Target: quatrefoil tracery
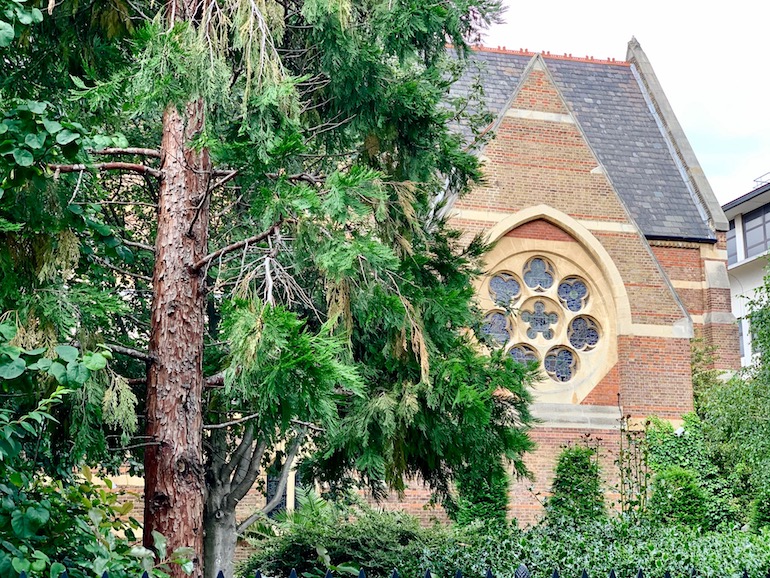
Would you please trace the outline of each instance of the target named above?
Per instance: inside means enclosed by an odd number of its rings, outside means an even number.
[[[599,345],[602,338],[599,324],[595,319],[584,314],[587,309],[590,296],[589,284],[583,279],[574,275],[558,276],[556,267],[545,257],[536,256],[527,260],[518,274],[508,271],[498,271],[491,276],[488,285],[489,296],[496,306],[509,310],[512,305],[529,297],[542,296],[533,301],[522,301],[522,310],[515,314],[493,311],[486,315],[482,330],[488,341],[500,347],[505,347],[511,340],[525,338],[533,341],[514,343],[507,352],[512,358],[521,363],[542,363],[542,367],[550,378],[558,382],[570,382],[580,371],[583,356]],[[553,344],[546,350],[546,344],[539,337]]]

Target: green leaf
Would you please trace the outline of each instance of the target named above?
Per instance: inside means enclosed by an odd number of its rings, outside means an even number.
[[[20,166],[26,167],[31,166],[34,162],[34,157],[31,152],[26,149],[20,148],[15,148],[13,151],[13,157],[16,163]]]
[[[13,41],[15,36],[14,29],[9,23],[2,20],[0,20],[0,48],[4,48],[9,46]]]
[[[68,205],[67,209],[72,213],[76,215],[82,215],[84,211],[81,205],[73,204],[69,205]]]
[[[35,114],[43,114],[47,107],[47,103],[43,102],[28,100],[24,103],[28,106],[29,111]]]
[[[58,562],[54,562],[51,566],[49,576],[49,578],[59,578],[61,574],[65,572],[66,569],[64,565]]]
[[[127,247],[123,245],[120,245],[115,248],[116,252],[125,262],[130,264],[134,262],[134,256],[132,251]]]
[[[64,365],[59,362],[53,362],[49,368],[48,373],[55,378],[58,383],[62,384],[66,384],[66,369]]]
[[[158,553],[159,558],[162,560],[166,558],[167,545],[167,541],[165,537],[160,533],[154,530],[151,533],[153,538],[153,542],[155,549]]]
[[[154,553],[150,550],[142,546],[134,546],[129,550],[129,555],[135,557],[142,559],[147,558],[154,559]]]
[[[67,362],[75,361],[78,357],[79,353],[78,349],[72,346],[64,345],[60,345],[55,348],[56,352],[60,358]]]
[[[43,117],[42,122],[47,132],[52,135],[57,133],[63,129],[63,126],[59,122],[45,118]]]
[[[43,21],[43,14],[38,8],[34,7],[31,10],[31,15],[33,24],[34,23],[39,23]]]
[[[0,334],[4,339],[9,341],[13,339],[17,332],[16,326],[9,323],[0,323]]]
[[[0,218],[0,232],[16,232],[20,230],[24,227],[25,223],[13,223],[1,217]]]
[[[12,515],[11,525],[14,532],[19,538],[26,539],[34,536],[41,527],[46,524],[50,517],[49,511],[41,507],[30,506],[25,512],[18,510],[14,511]]]
[[[33,149],[39,149],[43,147],[45,143],[46,135],[45,133],[30,134],[31,133],[26,135],[25,139],[25,143],[29,148]]]
[[[43,371],[48,371],[53,363],[50,359],[44,357],[40,359],[36,362],[30,365],[28,365],[28,369],[32,370]]]
[[[75,383],[81,385],[88,381],[90,375],[90,371],[84,364],[74,360],[67,365],[67,380],[69,384]]]
[[[79,134],[68,129],[64,129],[56,135],[56,142],[61,145],[65,145],[70,143],[81,137]]]
[[[30,568],[31,564],[28,560],[16,557],[14,557],[12,561],[12,565],[15,571],[20,574],[23,572],[28,572]]]
[[[23,373],[26,368],[26,364],[23,358],[19,358],[5,362],[0,362],[0,378],[9,380],[17,378]]]
[[[95,135],[93,138],[94,145],[99,149],[108,148],[112,143],[112,138],[108,136],[102,135]]]
[[[89,370],[94,371],[98,371],[104,369],[107,365],[107,361],[105,357],[99,353],[89,353],[84,356],[83,363]]]

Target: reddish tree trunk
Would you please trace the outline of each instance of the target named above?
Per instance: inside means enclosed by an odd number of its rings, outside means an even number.
[[[149,364],[147,383],[147,433],[157,445],[148,446],[145,455],[145,495],[144,544],[150,548],[153,543],[151,532],[155,530],[166,536],[169,552],[180,546],[189,546],[195,549],[195,577],[200,577],[203,551],[204,469],[202,447],[202,393],[204,381],[202,367],[205,321],[204,273],[192,270],[191,265],[206,255],[208,228],[208,202],[206,194],[210,172],[210,160],[206,151],[195,151],[190,148],[191,138],[202,129],[204,120],[203,102],[197,101],[187,105],[183,115],[171,104],[164,113],[161,149],[161,169],[163,176],[159,193],[158,223],[149,351],[154,360]],[[178,565],[171,569],[175,578],[185,576]]]

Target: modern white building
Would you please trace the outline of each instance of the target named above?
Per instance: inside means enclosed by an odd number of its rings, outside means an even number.
[[[722,206],[729,223],[729,230],[727,234],[728,269],[731,291],[732,310],[739,323],[739,332],[741,364],[746,367],[751,361],[751,337],[747,317],[748,310],[747,304],[754,295],[757,288],[763,285],[764,277],[767,273],[768,257],[770,253],[770,172],[754,182],[759,186],[750,192]]]

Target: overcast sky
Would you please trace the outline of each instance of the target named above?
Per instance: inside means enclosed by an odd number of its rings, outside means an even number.
[[[634,35],[646,53],[720,203],[724,203],[749,192],[756,186],[754,180],[770,171],[770,3],[766,0],[718,2],[683,0],[645,0],[633,2],[603,0],[577,1],[553,0],[538,2],[504,0],[508,8],[504,16],[506,24],[494,26],[486,36],[485,45],[580,56],[625,60],[627,43]]]

